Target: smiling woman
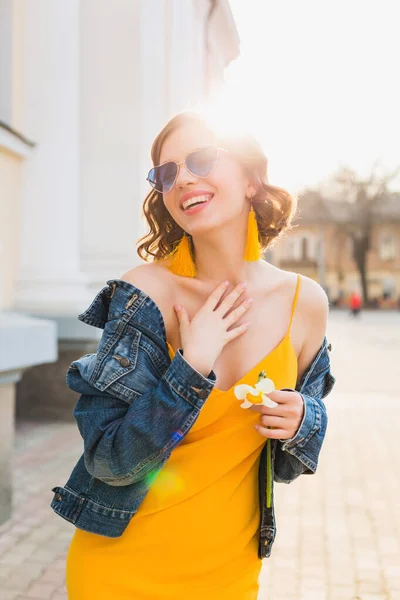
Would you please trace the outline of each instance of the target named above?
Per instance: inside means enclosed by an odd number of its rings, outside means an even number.
[[[77,525],[67,558],[67,584],[70,600],[133,598],[140,600],[204,600],[257,600],[261,559],[270,555],[275,535],[273,480],[289,482],[304,472],[314,473],[326,428],[326,412],[322,399],[332,387],[325,333],[328,308],[325,292],[309,278],[278,269],[260,258],[260,253],[290,227],[296,203],[289,193],[268,183],[266,158],[256,140],[248,135],[220,137],[199,115],[184,112],[171,119],[157,137],[152,148],[153,167],[147,177],[152,189],[143,203],[150,230],[137,249],[146,262],[110,282],[80,319],[105,328],[97,353],[74,362],[66,378],[71,388],[82,393],[74,412],[85,443],[85,454],[63,490],[57,489],[53,507]]]

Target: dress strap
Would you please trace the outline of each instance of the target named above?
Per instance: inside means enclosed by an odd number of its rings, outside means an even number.
[[[288,334],[290,333],[292,322],[296,307],[300,288],[301,278],[300,274],[298,274],[297,277],[297,282],[295,294],[292,306],[292,310],[291,315],[288,332]]]

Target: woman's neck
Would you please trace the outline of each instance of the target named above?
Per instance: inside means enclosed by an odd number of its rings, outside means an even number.
[[[196,256],[196,269],[197,273],[196,278],[200,281],[218,283],[227,280],[233,285],[243,281],[251,284],[256,281],[259,271],[259,261],[249,262],[244,260],[245,243],[238,243],[237,238],[231,236],[227,239],[222,233],[215,237],[208,235],[207,238],[200,238],[195,240]]]

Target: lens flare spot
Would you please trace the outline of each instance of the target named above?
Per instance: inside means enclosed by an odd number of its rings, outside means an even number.
[[[157,496],[159,500],[167,498],[171,496],[179,495],[184,490],[184,481],[181,475],[173,468],[166,465],[159,473],[153,486],[152,490]]]
[[[145,481],[151,486],[151,491],[153,499],[157,498],[156,503],[157,501],[158,506],[162,505],[172,497],[178,496],[185,489],[185,483],[181,475],[173,468],[166,465],[161,471],[149,473]]]
[[[145,478],[145,481],[147,486],[151,486],[156,478],[160,472],[160,469],[153,469],[153,470],[149,472]]]

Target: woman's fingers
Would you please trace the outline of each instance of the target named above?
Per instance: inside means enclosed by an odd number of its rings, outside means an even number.
[[[246,287],[246,283],[241,283],[236,285],[234,289],[224,298],[218,307],[215,312],[217,312],[223,319],[226,314],[232,307],[240,296],[244,291]]]
[[[237,337],[242,334],[247,330],[249,325],[249,321],[244,321],[244,322],[233,329],[229,331],[226,332],[226,336],[225,339],[226,343],[231,341]]]
[[[269,429],[264,427],[260,425],[255,425],[255,429],[257,430],[259,434],[266,438],[275,439],[288,439],[291,437],[286,430],[282,429]]]
[[[286,422],[285,418],[284,417],[274,416],[268,416],[264,415],[260,417],[260,422],[261,426],[266,427],[272,427],[276,428],[283,429]]]
[[[177,316],[180,325],[185,325],[189,323],[189,318],[188,314],[186,310],[183,306],[179,304],[175,304],[174,306]]]
[[[202,307],[206,307],[213,311],[220,300],[223,294],[226,290],[229,284],[229,281],[224,281],[219,284],[211,293],[208,297]]]
[[[233,315],[226,321],[224,317],[236,302],[246,287],[246,283],[239,283],[225,298],[224,296],[230,281],[223,281],[211,293],[196,314],[190,318],[182,306],[177,312],[181,333],[182,346],[192,358],[192,361],[201,363],[203,367],[207,363],[213,365],[224,346],[230,341],[243,334],[248,328],[249,322],[245,321],[238,326],[229,331],[228,330],[250,306],[252,301],[240,304],[236,309],[232,311]]]
[[[285,404],[279,403],[277,407],[271,407],[263,405],[253,405],[251,408],[252,411],[260,413],[260,415],[281,416],[289,417],[287,408]],[[272,393],[267,394],[268,398],[274,400],[274,398],[271,398]]]
[[[242,303],[228,315],[224,319],[227,329],[232,325],[249,309],[253,302],[253,298],[249,297],[249,298],[244,299]]]

